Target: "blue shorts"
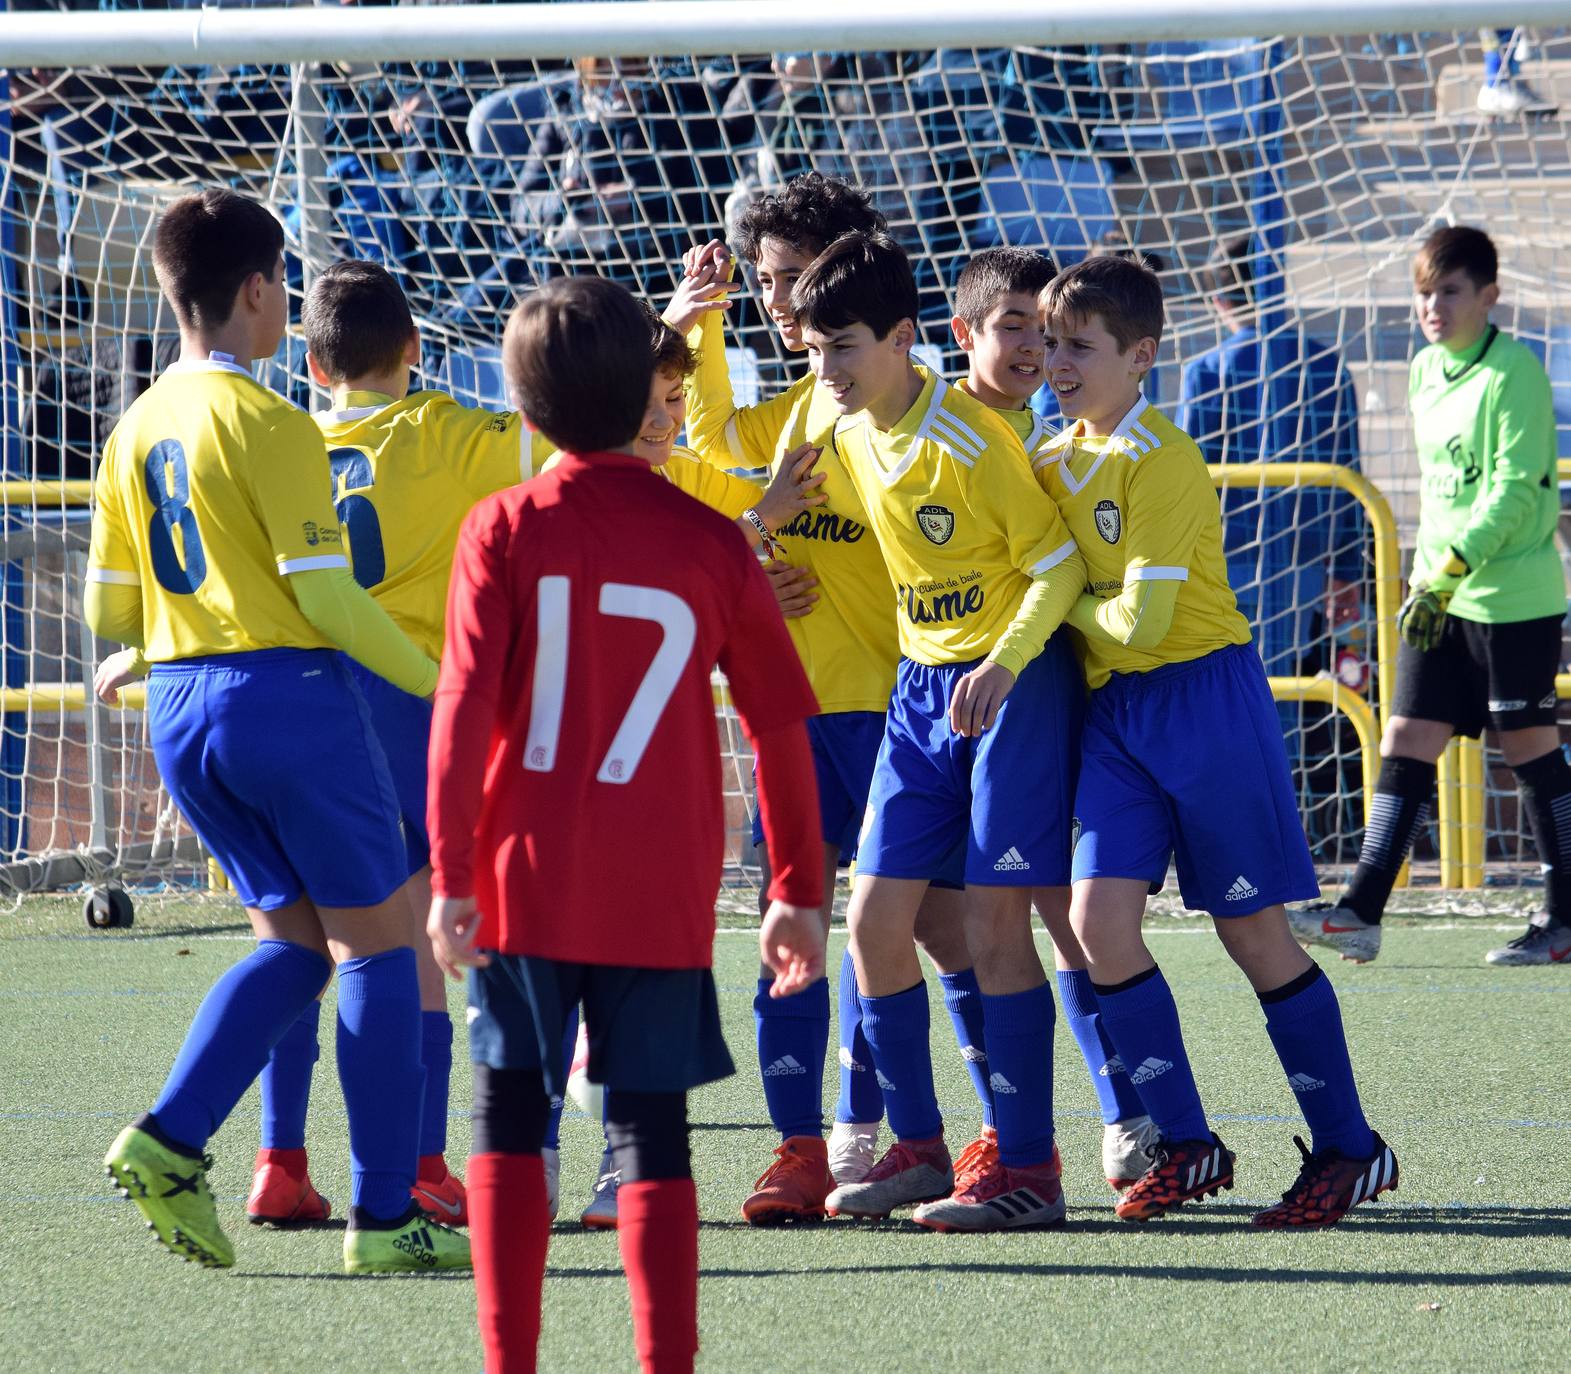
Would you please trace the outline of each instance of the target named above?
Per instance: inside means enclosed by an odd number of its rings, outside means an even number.
[[[376,905],[392,894],[407,878],[405,847],[388,762],[345,657],[336,650],[279,648],[153,664],[147,690],[149,733],[162,780],[183,816],[223,869],[245,906],[271,911],[306,895],[317,905],[349,908]]]
[[[561,1048],[568,1015],[581,1000],[589,1043],[588,1078],[610,1089],[637,1092],[683,1092],[734,1073],[734,1066],[723,1038],[715,983],[711,969],[652,969],[567,962],[538,957],[493,953],[488,967],[472,969],[468,975],[469,1035],[472,1062],[493,1068],[541,1071],[549,1095],[565,1096],[567,1066],[561,1062]]]
[[[426,819],[429,742],[433,708],[430,703],[403,690],[351,659],[350,668],[370,710],[372,722],[386,755],[401,816],[407,857],[407,877],[419,872],[429,863],[429,838]]]
[[[823,842],[839,847],[839,865],[848,867],[857,857],[857,836],[862,824],[874,768],[885,730],[885,712],[835,712],[808,718],[807,725],[817,781]],[[751,825],[754,848],[762,847],[764,839],[761,816],[755,804]]]
[[[1185,907],[1222,917],[1251,914],[1273,904],[1316,897],[1320,892],[1296,804],[1277,712],[1259,657],[1251,646],[1234,644],[1195,660],[1140,673],[1118,674],[1090,696],[1075,811],[1080,833],[1074,854],[1073,880],[1110,876],[1160,882],[1173,855]]]
[[[1059,886],[1069,881],[1073,808],[1085,696],[1084,678],[1065,634],[1058,634],[1023,671],[1001,706],[995,723],[978,739],[960,737],[949,726],[949,705],[955,683],[977,663],[929,666],[902,658],[874,776],[859,851],[858,872],[893,878],[940,880],[944,885]]]

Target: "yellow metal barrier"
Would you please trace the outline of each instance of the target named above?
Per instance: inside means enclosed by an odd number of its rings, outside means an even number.
[[[1365,817],[1367,822],[1379,769],[1379,728],[1372,710],[1361,695],[1332,677],[1271,677],[1267,680],[1276,701],[1316,702],[1328,705],[1348,718],[1359,740]]]
[[[86,507],[91,503],[93,483],[85,480],[59,481],[39,481],[8,479],[0,481],[0,505],[7,505],[37,507],[41,506]]]

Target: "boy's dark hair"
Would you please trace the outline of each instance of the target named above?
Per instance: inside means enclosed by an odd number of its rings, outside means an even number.
[[[1498,277],[1498,258],[1495,246],[1487,232],[1469,226],[1451,226],[1435,231],[1426,239],[1413,263],[1414,282],[1421,290],[1429,288],[1441,278],[1456,270],[1464,270],[1477,289],[1496,283]]]
[[[1210,256],[1206,265],[1205,285],[1210,295],[1219,297],[1236,309],[1247,310],[1253,307],[1254,270],[1253,263],[1254,236],[1245,232],[1220,241]]]
[[[1002,296],[1014,293],[1028,294],[1034,301],[1056,273],[1056,268],[1050,257],[1036,251],[1009,246],[986,249],[971,258],[958,279],[955,296],[955,313],[974,330],[981,327]]]
[[[348,260],[334,263],[317,277],[307,295],[301,317],[309,352],[335,382],[387,373],[399,365],[416,328],[405,295],[395,278],[381,265],[366,261]]]
[[[651,343],[655,370],[685,378],[696,369],[698,357],[683,335],[661,318],[659,312],[647,301],[640,298],[639,303],[646,317],[647,329]]]
[[[1140,262],[1118,256],[1102,255],[1086,259],[1056,276],[1042,293],[1041,304],[1048,325],[1099,316],[1121,352],[1126,352],[1143,337],[1150,337],[1160,342],[1165,320],[1161,286],[1156,274]]]
[[[737,251],[748,261],[756,264],[760,258],[763,238],[775,238],[802,252],[816,256],[842,235],[851,232],[882,232],[887,228],[884,216],[873,207],[867,192],[844,181],[812,171],[793,178],[778,194],[765,195],[754,201],[741,216],[736,225]]]
[[[263,205],[227,189],[210,189],[175,200],[158,219],[152,256],[158,282],[182,326],[204,329],[219,328],[231,319],[240,287],[256,272],[274,282],[284,244],[283,227]]]
[[[817,256],[792,289],[791,305],[803,327],[825,332],[844,329],[859,323],[867,325],[877,339],[884,339],[902,319],[917,320],[919,306],[917,289],[909,261],[903,249],[885,234],[856,232],[842,236]]]
[[[503,365],[507,382],[528,420],[560,448],[577,454],[623,448],[637,437],[646,408],[654,369],[648,320],[638,301],[622,286],[594,275],[555,279],[526,297],[511,313],[503,337]]]

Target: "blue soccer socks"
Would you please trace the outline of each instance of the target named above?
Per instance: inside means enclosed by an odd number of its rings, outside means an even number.
[[[1166,1142],[1210,1139],[1210,1133],[1183,1042],[1175,1001],[1159,967],[1112,986],[1094,986],[1104,1028],[1126,1067],[1131,1085]]]
[[[1130,1082],[1126,1069],[1102,1023],[1099,1003],[1088,972],[1081,970],[1058,970],[1057,982],[1065,1019],[1084,1057],[1105,1125],[1144,1115],[1145,1109]]]
[[[993,1092],[990,1082],[987,1044],[984,1026],[984,1001],[973,968],[953,973],[941,973],[939,977],[945,1005],[952,1022],[961,1055],[981,1105],[983,1124],[989,1127],[996,1126]]]
[[[890,1126],[899,1141],[929,1140],[942,1132],[942,1120],[935,1094],[929,1043],[930,1015],[925,982],[920,982],[903,992],[881,997],[860,996],[863,1030],[871,1051]]]
[[[171,1140],[199,1153],[265,1065],[271,1050],[323,988],[331,971],[328,962],[314,951],[285,941],[265,940],[218,979],[200,1005],[152,1113],[161,1131]]]
[[[261,1146],[265,1149],[299,1150],[305,1147],[305,1130],[314,1066],[319,1057],[318,1031],[321,1003],[314,998],[286,1030],[273,1049],[259,1077],[261,1105]]]
[[[1025,1168],[1050,1162],[1054,1138],[1052,1107],[1052,1046],[1055,1011],[1051,990],[1045,982],[1035,988],[1013,994],[997,995],[979,994],[986,1020],[987,1066],[996,1119],[1000,1162],[1008,1168]]]
[[[761,977],[758,981],[754,1004],[758,1055],[765,1099],[772,1124],[784,1140],[796,1136],[823,1136],[822,1094],[823,1071],[829,1036],[829,984],[824,978],[794,996],[774,998],[768,994],[774,979]]]
[[[1373,1135],[1364,1116],[1354,1080],[1337,999],[1331,982],[1317,965],[1279,989],[1259,994],[1269,1035],[1312,1135],[1313,1150],[1317,1153],[1331,1146],[1352,1159],[1366,1159],[1375,1148]]]
[[[384,1221],[401,1217],[410,1207],[410,1190],[415,1181],[422,1105],[421,1017],[415,956],[412,948],[402,947],[364,958],[350,959],[338,965],[338,1067],[349,1121],[353,1205]]]
[[[840,1087],[834,1118],[840,1122],[867,1124],[881,1121],[884,1113],[883,1093],[879,1087],[871,1053],[862,1026],[862,1012],[852,955],[848,946],[843,955],[839,978],[838,995]]]
[[[423,1157],[444,1155],[447,1141],[447,1126],[452,1058],[453,1030],[450,1014],[444,1011],[421,1011],[421,1060],[425,1073],[419,1147],[418,1154]]]

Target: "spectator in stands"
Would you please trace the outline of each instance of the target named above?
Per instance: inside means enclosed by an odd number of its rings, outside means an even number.
[[[1507,117],[1553,114],[1558,108],[1556,103],[1539,95],[1519,74],[1519,56],[1526,42],[1524,30],[1508,28],[1479,30],[1485,54],[1484,80],[1477,97],[1477,106],[1482,113]]]
[[[1208,463],[1322,462],[1359,469],[1358,404],[1350,376],[1332,346],[1309,337],[1291,320],[1263,337],[1256,311],[1253,237],[1245,233],[1221,242],[1206,269],[1211,303],[1229,334],[1225,341],[1183,367],[1177,424],[1194,438]],[[1328,629],[1359,618],[1365,537],[1357,499],[1332,487],[1302,485],[1277,488],[1230,488],[1223,491],[1224,545],[1230,580],[1241,610],[1255,630],[1259,650],[1269,675],[1297,676],[1315,636],[1317,616]]]

